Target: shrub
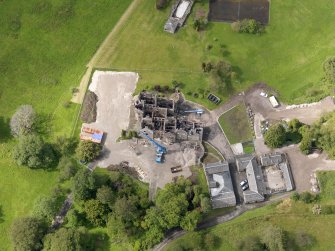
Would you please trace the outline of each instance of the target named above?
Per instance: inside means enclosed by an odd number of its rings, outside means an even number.
[[[271,148],[277,148],[282,147],[286,140],[286,131],[282,124],[278,123],[270,127],[268,131],[265,134],[264,141],[265,139],[265,144],[269,146]]]
[[[10,234],[13,245],[14,250],[41,250],[42,246],[42,239],[46,231],[46,227],[42,221],[36,218],[30,217],[26,217],[24,218],[19,218],[14,221],[11,227]]]
[[[262,236],[262,242],[264,243],[268,250],[285,251],[286,249],[287,241],[287,237],[283,230],[279,227],[270,225],[270,226],[265,229]]]
[[[322,214],[335,214],[335,205],[323,205],[322,208]]]
[[[306,248],[313,245],[314,241],[315,242],[313,237],[312,236],[308,234],[303,231],[299,231],[301,232],[296,233],[295,240],[296,244],[301,248]]]
[[[21,135],[25,135],[32,132],[33,130],[34,125],[36,121],[36,114],[32,106],[30,105],[24,105],[20,106],[12,117],[10,123],[11,132],[14,137],[17,137]]]
[[[243,33],[256,34],[260,34],[264,32],[264,28],[261,23],[253,19],[242,19],[244,20],[233,22],[231,25],[232,30],[235,32]]]
[[[25,136],[21,136],[18,145],[14,148],[13,157],[18,165],[25,165],[31,168],[49,167],[51,165],[56,161],[56,156],[54,151],[51,145],[44,143],[41,137],[34,135],[29,135]]]
[[[236,244],[236,248],[241,251],[263,251],[264,249],[262,244],[260,240],[257,236],[248,236],[243,239],[238,240]]]
[[[72,179],[70,178],[74,177],[78,170],[78,169],[76,166],[70,159],[63,157],[60,161],[58,165],[58,167],[60,171],[59,179],[61,182],[67,180]]]
[[[96,121],[97,110],[96,103],[98,102],[98,98],[96,94],[94,92],[88,91],[85,96],[82,108],[81,115],[81,119],[86,123],[91,123]]]
[[[333,83],[335,83],[335,57],[330,57],[323,63],[323,67],[326,79],[330,82]]]
[[[77,149],[77,156],[79,159],[80,160],[86,162],[84,163],[90,162],[97,158],[99,155],[101,150],[101,146],[98,144],[88,141],[81,141]]]
[[[291,199],[296,202],[297,201],[299,201],[300,197],[299,193],[297,192],[295,192],[291,195]]]
[[[309,192],[303,192],[304,193],[301,193],[300,197],[301,201],[304,201],[302,202],[309,204],[307,203],[311,203],[316,200],[316,196],[313,195]]]
[[[156,9],[159,10],[165,9],[168,5],[170,1],[168,0],[156,0]]]

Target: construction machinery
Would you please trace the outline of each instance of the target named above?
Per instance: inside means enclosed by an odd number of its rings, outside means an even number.
[[[158,143],[147,134],[146,132],[140,131],[140,133],[139,134],[149,140],[156,148],[156,163],[162,163],[163,156],[167,151],[167,149],[163,146]]]
[[[196,109],[192,110],[183,111],[186,113],[195,113],[199,115],[202,115],[204,112],[204,110],[200,109]]]

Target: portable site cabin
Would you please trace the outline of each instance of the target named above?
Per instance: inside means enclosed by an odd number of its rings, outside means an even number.
[[[271,96],[269,99],[270,102],[273,107],[275,108],[279,107],[279,104],[275,96]]]

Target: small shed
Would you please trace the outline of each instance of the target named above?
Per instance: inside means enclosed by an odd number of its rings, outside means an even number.
[[[275,96],[271,96],[269,99],[270,102],[273,107],[275,108],[279,107],[279,102],[277,100]]]

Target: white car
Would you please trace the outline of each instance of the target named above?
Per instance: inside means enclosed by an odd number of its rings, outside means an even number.
[[[244,180],[240,183],[240,186],[242,187],[248,183],[247,179],[246,179]]]
[[[260,95],[261,96],[266,98],[267,96],[268,98],[268,94],[264,92],[261,92]]]

